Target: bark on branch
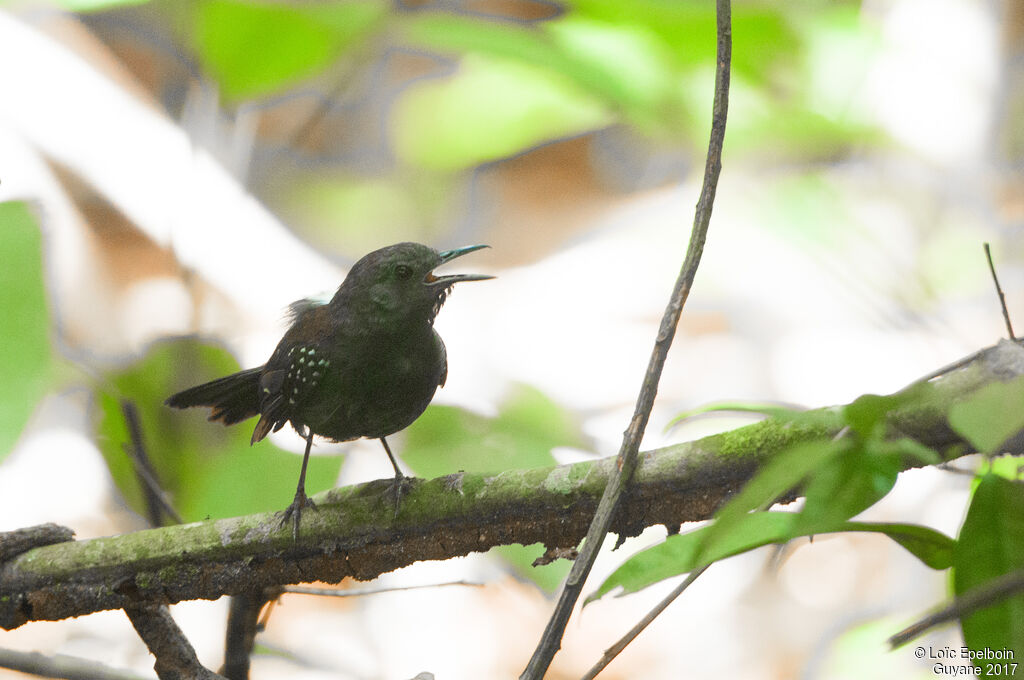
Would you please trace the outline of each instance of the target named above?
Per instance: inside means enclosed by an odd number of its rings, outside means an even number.
[[[250,593],[255,589],[309,581],[338,582],[348,576],[364,581],[420,560],[442,560],[509,543],[541,543],[551,548],[573,546],[584,536],[615,460],[610,459],[528,470],[514,470],[491,476],[461,473],[430,480],[416,480],[395,519],[386,480],[331,490],[317,496],[318,511],[305,515],[299,542],[293,542],[289,528],[281,529],[273,514],[261,514],[140,531],[113,537],[67,542],[33,548],[0,565],[0,628],[11,629],[33,620],[56,620],[100,611]],[[769,420],[698,440],[644,453],[611,530],[621,536],[634,536],[649,525],[662,524],[674,529],[681,523],[709,518],[722,502],[754,474],[760,464],[793,443],[832,436],[840,427],[837,407],[821,411],[835,414],[834,425],[800,426]],[[971,452],[971,446],[952,431],[945,420],[949,407],[988,383],[1024,376],[1024,348],[1005,340],[997,346],[973,355],[970,361],[933,381],[929,398],[889,415],[892,436],[906,436],[938,450],[946,461]],[[1024,453],[1024,438],[1017,436],[1006,444],[1011,453]]]

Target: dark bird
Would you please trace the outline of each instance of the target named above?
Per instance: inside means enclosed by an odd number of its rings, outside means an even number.
[[[305,494],[305,475],[314,434],[336,441],[379,438],[395,470],[396,511],[404,479],[385,437],[407,427],[423,413],[439,386],[443,386],[448,372],[445,346],[432,324],[455,282],[487,280],[492,276],[466,274],[434,275],[435,267],[487,246],[476,245],[440,252],[421,244],[406,242],[375,250],[356,262],[329,303],[302,300],[290,306],[292,322],[266,364],[187,389],[168,398],[165,404],[177,408],[212,406],[209,420],[230,425],[259,415],[251,440],[253,444],[289,423],[307,442],[294,501],[283,513],[282,524],[293,518],[293,536],[297,539],[302,509],[315,504]]]

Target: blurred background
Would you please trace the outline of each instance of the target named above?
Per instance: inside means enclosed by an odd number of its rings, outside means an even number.
[[[250,423],[226,429],[197,413],[169,413],[160,402],[174,390],[265,361],[283,331],[288,302],[336,288],[354,259],[377,247],[408,239],[443,248],[479,243],[493,246],[451,265],[457,271],[495,274],[497,280],[458,287],[436,322],[449,350],[449,379],[426,414],[392,444],[417,476],[520,468],[610,456],[617,451],[689,233],[704,164],[714,77],[714,6],[706,0],[343,2],[130,1],[76,0],[59,4],[7,2],[0,9],[0,376],[0,531],[53,520],[87,538],[145,528],[144,502],[128,456],[124,404],[139,410],[145,448],[185,520],[282,509],[293,494],[303,441],[287,430],[250,450]],[[731,99],[722,174],[705,254],[665,371],[644,450],[748,423],[723,415],[665,429],[676,413],[712,401],[773,400],[813,407],[895,390],[1005,334],[981,244],[990,241],[1012,316],[1024,318],[1024,3],[1019,0],[736,1]],[[610,678],[929,678],[932,669],[906,649],[888,654],[884,639],[947,597],[945,579],[882,537],[841,535],[757,551],[714,566],[600,676]],[[516,677],[539,638],[567,563],[531,568],[540,546],[510,546],[448,562],[418,564],[380,578],[380,587],[466,579],[486,586],[425,589],[335,600],[290,594],[275,608],[253,664],[253,678],[410,678],[426,670],[441,678]],[[121,611],[0,632],[0,647],[77,655],[151,674],[152,660]],[[624,598],[604,598],[573,617],[548,678],[577,678],[676,581]],[[930,468],[909,472],[867,518],[922,523],[956,536],[971,477]],[[309,492],[391,475],[377,442],[316,443]],[[172,609],[206,666],[220,666],[227,606],[221,601],[178,604]],[[598,559],[587,593],[630,554],[665,537],[657,526]],[[922,643],[959,646],[959,632],[947,627]]]

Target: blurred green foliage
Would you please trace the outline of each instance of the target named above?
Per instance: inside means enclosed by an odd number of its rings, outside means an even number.
[[[434,477],[460,471],[496,474],[504,470],[532,468],[553,465],[552,448],[560,446],[583,448],[585,443],[577,425],[564,409],[535,389],[520,385],[510,394],[495,417],[485,417],[457,407],[433,405],[405,431],[405,447],[401,457],[420,475]]]
[[[448,201],[460,201],[459,193],[439,189],[436,177],[466,173],[486,163],[513,157],[547,144],[623,125],[658,149],[674,149],[683,156],[706,143],[716,51],[714,1],[692,0],[686,2],[581,0],[552,7],[545,17],[523,19],[514,4],[494,12],[399,6],[377,0],[321,4],[203,0],[186,4],[153,3],[173,15],[179,37],[229,105],[288,101],[291,95],[318,93],[333,100],[336,93],[364,87],[396,93],[380,104],[387,152],[396,162],[400,191],[354,172],[295,174],[294,194],[283,198],[318,243],[352,255],[390,240],[412,239],[450,219]],[[867,74],[879,44],[876,28],[863,19],[858,2],[747,3],[734,4],[731,111],[726,155],[767,155],[799,161],[834,158],[860,146],[883,141],[858,105],[857,89]],[[353,120],[353,135],[365,134],[365,121]],[[417,183],[426,183],[428,191],[409,191]],[[680,168],[697,166],[683,159]]]
[[[208,410],[199,408],[180,411],[164,406],[164,400],[178,390],[240,370],[237,363],[225,350],[190,339],[156,342],[144,358],[108,376],[97,395],[99,407],[96,424],[97,441],[118,488],[132,509],[144,514],[144,497],[135,469],[126,447],[131,442],[122,410],[122,400],[131,401],[138,410],[146,454],[155,470],[161,487],[170,494],[174,506],[187,522],[284,509],[293,497],[302,456],[283,451],[267,441],[250,448],[253,421],[225,428],[222,424],[207,422]],[[307,473],[307,490],[312,494],[334,485],[341,465],[340,457],[312,456]]]
[[[229,103],[276,92],[281,88],[320,71],[363,38],[383,13],[386,5],[377,1],[315,4],[308,5],[240,2],[230,0],[209,0],[196,4],[194,35],[196,48]]]
[[[547,70],[526,64],[479,55],[467,55],[457,75],[440,82],[422,82],[411,86],[395,112],[395,144],[397,156],[406,163],[437,171],[459,170],[511,155],[549,140],[576,134],[611,123],[613,118],[600,101],[585,95],[572,83],[553,75]]]
[[[0,373],[3,378],[3,388],[0,392],[0,461],[8,454],[21,433],[29,417],[50,386],[53,375],[54,354],[51,342],[51,323],[50,310],[46,294],[43,264],[43,238],[39,227],[26,205],[19,202],[0,202],[0,250],[3,254],[3,263],[0,267],[0,308],[3,312],[0,327]]]
[[[516,156],[557,141],[623,125],[652,149],[680,156],[673,168],[697,168],[689,150],[704,148],[710,122],[716,38],[714,0],[578,0],[559,4],[511,3],[497,7],[399,4],[376,0],[312,3],[199,0],[190,3],[65,0],[66,6],[83,11],[117,10],[127,4],[148,5],[149,18],[171,25],[171,39],[216,87],[229,108],[253,105],[266,110],[312,96],[323,99],[324,110],[308,111],[308,102],[267,117],[286,145],[306,146],[299,131],[366,99],[381,127],[371,129],[358,111],[339,129],[358,138],[381,134],[369,143],[375,161],[349,165],[331,154],[360,156],[365,147],[319,140],[315,168],[294,170],[271,190],[317,245],[353,256],[389,241],[427,238],[451,221],[453,207],[465,198],[457,187],[438,177],[462,176],[484,164]],[[858,1],[770,3],[747,0],[734,3],[731,113],[725,155],[805,163],[840,158],[868,146],[885,144],[860,96],[881,45],[880,32]],[[777,223],[810,234],[843,233],[844,229],[821,230],[819,225],[838,221],[832,196],[822,193],[826,179],[799,195],[765,196],[762,211],[777,200],[785,213]],[[819,197],[810,206],[824,212],[807,211],[806,194]],[[626,166],[597,176],[633,172]],[[677,172],[659,181],[675,181]]]

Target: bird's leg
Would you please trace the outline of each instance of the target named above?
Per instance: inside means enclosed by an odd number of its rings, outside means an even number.
[[[315,509],[317,505],[305,494],[305,480],[308,462],[312,445],[313,433],[311,429],[306,429],[306,446],[295,496],[293,502],[283,512],[281,525],[286,524],[289,518],[293,518],[293,539],[297,541],[299,532],[302,509],[307,506]]]
[[[391,451],[385,437],[380,437],[380,440],[386,452],[395,471],[395,476],[392,483],[394,489],[395,499],[395,504],[394,515],[397,517],[399,509],[401,498],[405,491],[409,481],[402,473],[395,457]]]

